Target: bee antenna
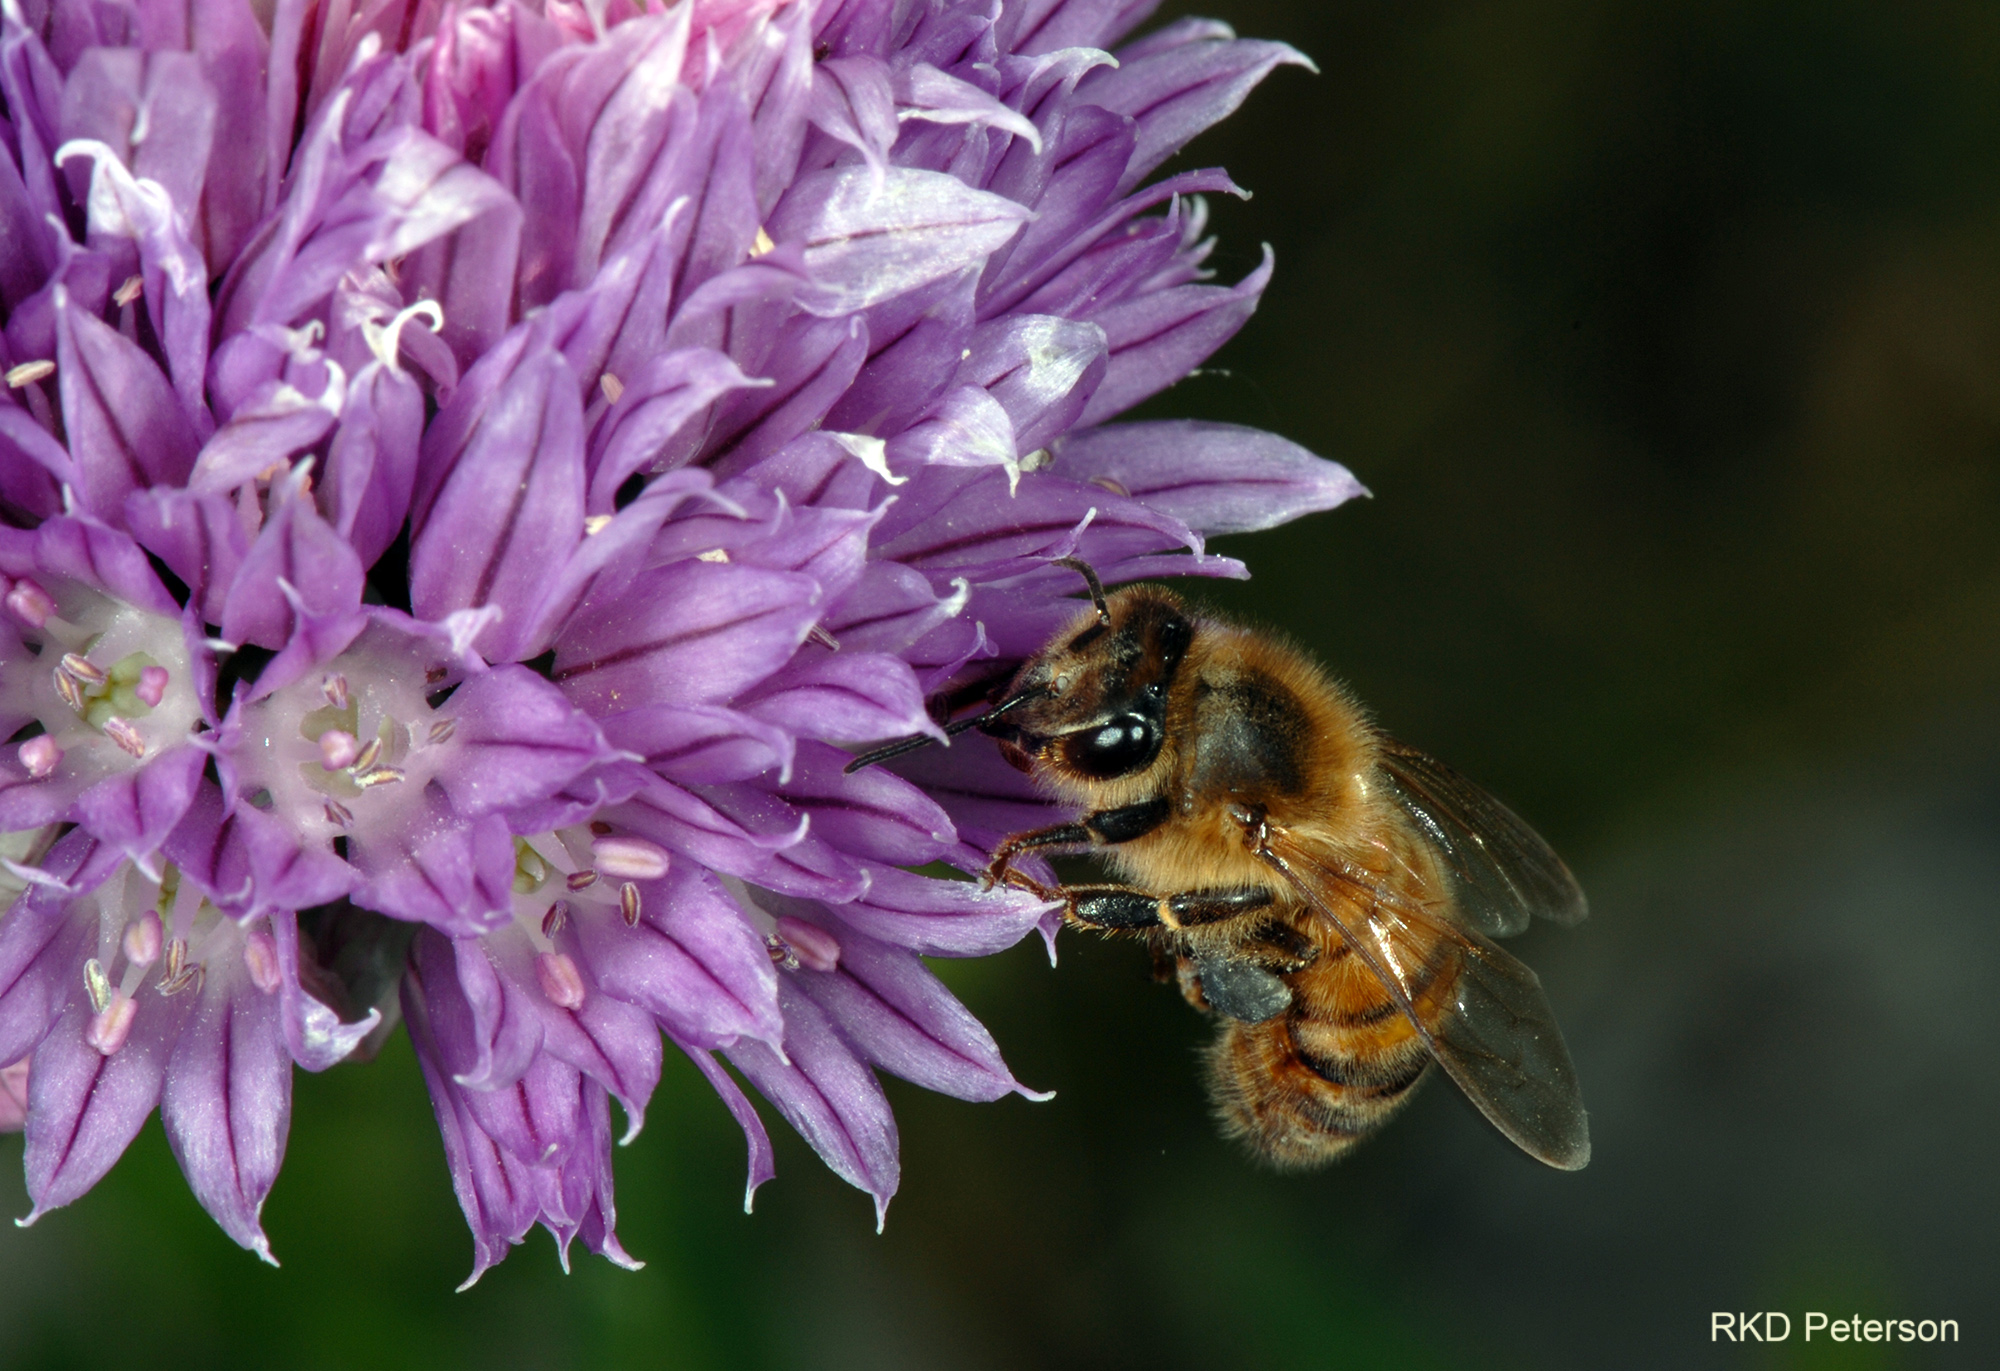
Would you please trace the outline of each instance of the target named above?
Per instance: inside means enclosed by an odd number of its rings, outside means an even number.
[[[1113,621],[1107,605],[1105,594],[1099,577],[1091,566],[1078,557],[1055,558],[1055,564],[1066,567],[1079,573],[1085,580],[1100,623],[1104,627],[1109,628]]]
[[[944,731],[947,740],[985,724],[1026,703],[1051,693],[1045,685],[1024,690],[1004,700],[982,714],[959,720],[946,726]],[[852,774],[868,767],[929,745],[938,740],[931,734],[917,734],[885,745],[854,758],[843,769],[843,774]]]

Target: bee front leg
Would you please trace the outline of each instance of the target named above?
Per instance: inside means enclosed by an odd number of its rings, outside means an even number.
[[[1119,844],[1137,839],[1159,827],[1170,816],[1170,806],[1164,797],[1132,805],[1087,814],[1078,821],[1025,832],[1008,837],[995,851],[982,877],[985,886],[1006,883],[1043,893],[1043,888],[1010,870],[1012,860],[1023,852],[1052,849],[1088,849]]]

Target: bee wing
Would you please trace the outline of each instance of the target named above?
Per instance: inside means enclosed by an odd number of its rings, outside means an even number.
[[[1535,1158],[1563,1170],[1581,1169],[1591,1158],[1587,1119],[1571,1059],[1535,972],[1487,939],[1385,886],[1368,873],[1315,856],[1281,829],[1270,829],[1258,853],[1307,903],[1337,929],[1345,943],[1381,981],[1455,1083],[1502,1133]],[[1426,988],[1415,980],[1434,959],[1440,941],[1452,943],[1460,955],[1449,1010],[1427,1025],[1413,1006]]]
[[[1501,802],[1448,766],[1416,750],[1386,738],[1381,741],[1381,765],[1395,798],[1439,857],[1448,874],[1458,912],[1469,926],[1488,937],[1510,937],[1525,930],[1535,915],[1567,927],[1583,920],[1588,913],[1585,895],[1564,862],[1534,830]]]

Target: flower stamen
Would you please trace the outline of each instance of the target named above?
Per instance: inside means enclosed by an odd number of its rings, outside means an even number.
[[[42,779],[53,773],[60,764],[64,755],[63,750],[52,738],[45,734],[23,742],[18,748],[17,755],[21,764],[33,779]]]
[[[546,998],[559,1008],[574,1010],[581,1007],[585,1001],[587,993],[581,974],[572,958],[561,952],[542,952],[537,956],[536,969],[538,982]]]
[[[669,854],[664,848],[645,839],[627,835],[597,837],[592,844],[595,870],[606,876],[628,880],[656,880],[667,874],[670,864]]]

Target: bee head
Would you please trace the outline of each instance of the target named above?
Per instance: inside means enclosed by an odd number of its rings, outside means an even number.
[[[998,739],[1008,760],[1024,771],[1046,766],[1082,781],[1098,781],[1136,774],[1152,765],[1162,748],[1170,686],[1193,638],[1193,624],[1177,597],[1159,588],[1135,585],[1102,597],[1092,576],[1093,604],[1020,669],[1002,699],[1020,704],[988,714],[978,727]]]

